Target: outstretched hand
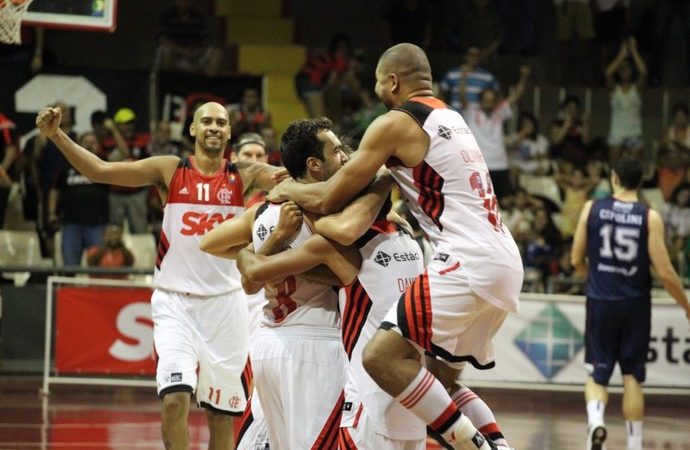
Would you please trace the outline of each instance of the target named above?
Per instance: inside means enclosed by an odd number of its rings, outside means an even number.
[[[60,107],[50,107],[40,110],[36,118],[36,125],[42,135],[50,139],[58,131],[62,117],[62,112]]]
[[[289,200],[288,191],[290,184],[295,182],[289,177],[284,181],[279,183],[272,189],[267,193],[266,198],[269,201],[273,203],[281,203]]]

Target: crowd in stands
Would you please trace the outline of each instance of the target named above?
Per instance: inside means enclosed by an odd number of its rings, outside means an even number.
[[[538,54],[537,0],[525,0],[517,10],[509,1],[470,0],[458,3],[466,26],[449,29],[438,24],[433,1],[397,0],[389,2],[382,16],[390,43],[411,41],[430,51],[447,50],[458,52],[459,64],[443,73],[437,73],[436,94],[461,113],[479,143],[490,171],[492,187],[498,197],[503,221],[515,237],[521,249],[526,270],[526,289],[580,292],[580,284],[567,282],[573,274],[569,256],[571,241],[581,208],[587,200],[609,196],[609,167],[621,154],[656,155],[648,164],[643,196],[663,213],[666,226],[666,239],[675,263],[690,277],[690,115],[687,102],[678,102],[671,107],[670,124],[659,137],[644,133],[642,117],[642,90],[659,83],[658,55],[649,53],[651,43],[633,37],[629,0],[598,0],[590,3],[577,0],[555,0],[556,36],[562,58],[559,82],[565,87],[580,82],[607,87],[610,107],[609,130],[607,136],[591,136],[590,113],[580,97],[568,91],[562,96],[557,114],[543,122],[519,100],[532,83],[533,69],[525,65],[515,69],[514,79],[499,80],[494,74],[497,52],[531,56]],[[11,119],[0,114],[0,214],[2,219],[12,181],[20,182],[25,219],[37,223],[45,257],[60,252],[65,265],[76,265],[101,253],[83,253],[93,246],[101,245],[108,223],[127,228],[127,233],[159,233],[162,206],[155,189],[95,186],[69,166],[55,146],[37,134],[19,150]],[[310,117],[328,116],[340,134],[357,142],[371,122],[386,109],[377,101],[366,65],[368,56],[354,46],[349,34],[335,33],[326,48],[311,48],[304,65],[295,77],[295,90]],[[170,124],[164,121],[145,131],[134,110],[122,108],[110,116],[104,112],[93,113],[92,130],[75,137],[68,108],[62,122],[62,129],[98,156],[111,161],[132,160],[167,154],[186,156],[194,149],[184,137],[178,142],[171,140]],[[162,69],[217,72],[209,61],[217,56],[206,30],[208,20],[187,1],[179,0],[161,15],[160,34]],[[259,145],[261,156],[242,156],[280,165],[277,133],[256,89],[245,89],[240,103],[227,105],[233,133],[227,158],[237,158],[240,147],[250,153],[248,144]],[[666,23],[673,20],[666,5],[683,2],[662,2],[653,19]],[[650,36],[637,32],[640,39],[646,36],[662,47],[668,38],[665,34]],[[62,233],[61,248],[55,249],[53,239],[58,229]],[[183,49],[190,42],[195,42],[195,56]],[[127,262],[128,257],[121,255],[117,261]],[[654,152],[644,151],[654,144]],[[405,216],[404,205],[397,206]]]

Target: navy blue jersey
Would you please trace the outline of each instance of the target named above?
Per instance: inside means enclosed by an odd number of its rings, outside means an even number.
[[[648,250],[648,207],[638,202],[625,202],[610,198],[593,202],[587,224],[587,253],[589,269],[587,280],[586,294],[589,298],[616,301],[631,299],[649,298],[651,286],[650,260]]]

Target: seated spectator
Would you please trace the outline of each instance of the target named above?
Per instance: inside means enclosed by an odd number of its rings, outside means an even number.
[[[529,270],[538,273],[541,278],[542,286],[545,286],[548,276],[555,274],[557,270],[558,258],[562,242],[561,235],[547,211],[544,209],[538,209],[535,213],[532,233],[525,246],[525,250],[523,254],[523,259],[526,271],[526,275]]]
[[[609,163],[613,164],[620,156],[623,150],[634,151],[640,154],[643,144],[642,136],[641,92],[645,85],[647,70],[646,65],[637,50],[637,41],[631,37],[621,43],[620,50],[617,56],[606,68],[605,73],[607,86],[610,90],[611,119],[608,138],[609,152]],[[629,56],[633,60],[637,74],[635,74],[629,60]]]
[[[521,250],[524,251],[524,245],[531,236],[535,214],[538,209],[544,209],[544,203],[537,198],[531,195],[524,188],[517,188],[512,195],[505,201],[501,211],[503,223],[507,226]]]
[[[570,163],[583,170],[589,158],[589,151],[588,146],[590,142],[589,120],[587,114],[581,113],[581,107],[579,98],[574,95],[567,95],[561,104],[560,114],[560,118],[554,121],[551,126],[551,154],[553,159]]]
[[[514,185],[518,184],[519,175],[523,174],[541,176],[548,174],[551,170],[551,161],[549,155],[548,140],[539,130],[539,125],[537,119],[532,113],[524,112],[519,117],[517,131],[506,138],[506,146],[510,152],[510,165],[512,172],[512,180]]]
[[[270,112],[264,109],[261,103],[261,99],[257,90],[253,88],[248,88],[244,90],[242,101],[229,107],[229,114],[231,127],[233,136],[238,136],[249,132],[258,133],[263,127],[272,126],[272,117]]]
[[[108,185],[93,183],[70,165],[57,173],[54,185],[49,194],[49,222],[55,229],[59,223],[62,229],[62,258],[65,266],[80,266],[83,251],[91,246],[100,244],[109,217]],[[95,155],[102,157],[102,152],[97,138],[94,133],[88,132],[81,135],[78,140],[79,144],[90,151]]]
[[[573,295],[582,295],[584,285],[572,279],[577,276],[571,262],[572,240],[570,239],[563,242],[558,260],[558,263],[555,275],[553,278],[552,288],[554,293]]]
[[[132,267],[134,263],[134,257],[132,253],[124,244],[122,237],[122,228],[116,224],[108,224],[104,231],[102,243],[88,248],[86,255],[87,266],[94,267],[114,268],[123,267]],[[127,274],[117,275],[94,275],[94,277],[101,278],[127,279]]]
[[[688,168],[690,168],[690,112],[687,105],[683,102],[678,102],[672,106],[672,123],[664,132],[660,140],[660,147],[658,151],[658,185],[666,202],[670,201],[672,195],[676,188],[687,180]]]
[[[190,0],[175,0],[174,4],[160,13],[158,34],[159,42],[160,66],[162,70],[177,70],[202,73],[208,76],[214,76],[219,73],[222,56],[221,51],[213,44],[209,17]]]
[[[328,52],[315,49],[310,49],[307,61],[295,77],[295,85],[298,96],[304,104],[308,114],[312,118],[325,116],[324,89],[335,83],[336,79],[347,71],[350,57],[352,53],[352,43],[350,37],[342,33],[336,33],[331,39]]]
[[[516,87],[506,99],[499,101],[500,93],[489,87],[481,92],[480,104],[470,103],[467,99],[466,93],[467,75],[462,78],[459,89],[461,103],[463,107],[462,113],[482,152],[489,170],[495,194],[500,203],[506,196],[511,195],[513,187],[510,179],[508,154],[505,147],[504,130],[504,123],[512,117],[512,108],[522,96],[531,72],[528,66],[521,66],[520,71],[520,78]]]
[[[681,253],[685,245],[685,241],[690,237],[690,183],[683,183],[674,192],[663,213],[666,230],[666,239],[668,248],[672,258]]]
[[[127,219],[130,233],[146,233],[148,229],[147,208],[149,187],[128,187],[111,185],[110,190],[110,222],[123,226],[124,220]],[[108,161],[134,161],[149,157],[147,150],[151,136],[145,132],[137,132],[137,114],[129,108],[121,108],[115,114],[114,121],[124,140],[124,147],[121,142],[114,146],[115,141],[108,141],[106,151],[108,151]]]
[[[466,55],[466,61],[463,65],[450,69],[440,83],[441,89],[446,102],[455,109],[460,111],[462,107],[460,97],[460,84],[462,80],[466,78],[465,83],[465,96],[468,103],[479,103],[481,92],[487,89],[492,89],[498,92],[500,87],[493,74],[479,66],[481,59],[481,50],[477,47],[473,47],[468,48]]]

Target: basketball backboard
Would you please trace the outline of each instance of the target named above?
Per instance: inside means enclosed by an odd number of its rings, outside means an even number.
[[[114,32],[116,28],[117,0],[33,0],[23,20],[24,24],[49,28],[75,29],[101,31]]]

